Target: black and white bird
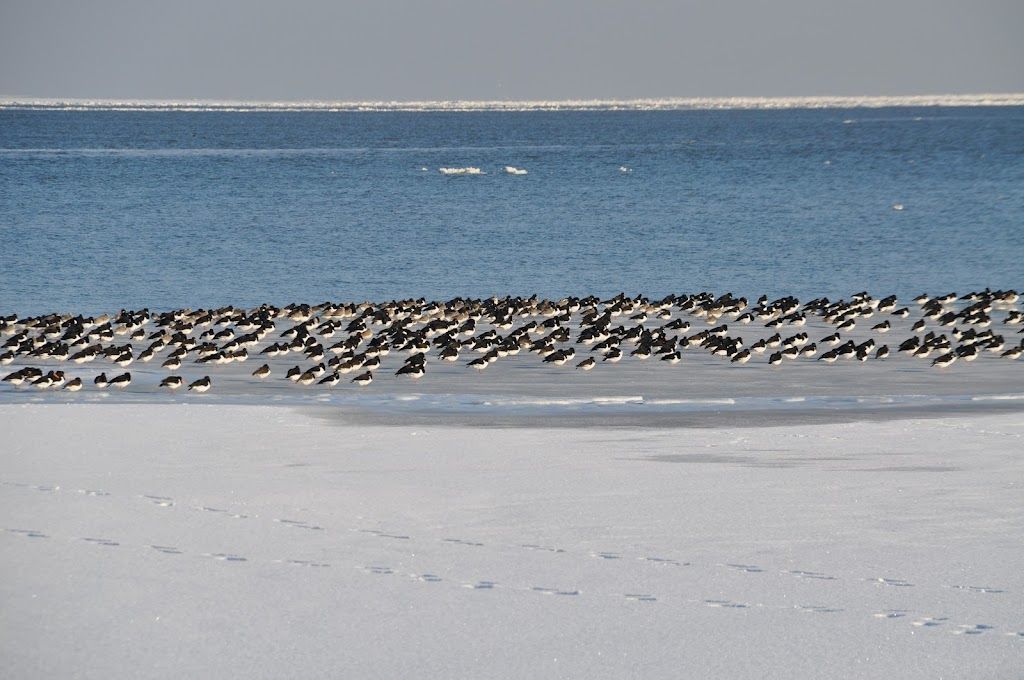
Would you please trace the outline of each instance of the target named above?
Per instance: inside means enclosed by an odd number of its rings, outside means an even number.
[[[340,380],[340,375],[338,372],[334,372],[321,379],[318,384],[330,386],[336,386]]]
[[[174,375],[164,378],[160,383],[160,387],[165,387],[170,389],[175,390],[181,387],[183,383],[183,379],[180,376]]]
[[[195,391],[199,393],[203,393],[209,390],[212,386],[212,382],[209,376],[204,376],[203,378],[196,380],[189,384],[188,389],[190,391]]]
[[[395,374],[397,376],[406,375],[414,379],[419,379],[425,375],[425,365],[421,362],[414,362],[412,363],[407,363],[398,369]]]

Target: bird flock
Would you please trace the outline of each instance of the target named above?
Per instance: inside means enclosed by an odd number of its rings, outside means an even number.
[[[505,358],[523,353],[550,367],[574,366],[578,371],[609,370],[620,361],[658,360],[668,365],[681,363],[687,353],[704,353],[736,367],[755,361],[777,366],[802,358],[826,363],[884,361],[894,350],[942,369],[958,361],[970,362],[985,353],[1016,361],[1024,351],[1024,341],[1004,336],[1024,333],[1024,313],[1017,308],[1020,297],[1016,290],[984,290],[965,294],[921,295],[904,305],[893,295],[879,298],[863,292],[835,301],[822,297],[802,303],[791,295],[772,300],[764,295],[751,304],[747,298],[706,292],[670,295],[657,299],[621,294],[605,299],[593,296],[551,300],[532,297],[457,298],[443,302],[413,299],[382,302],[263,305],[255,308],[183,309],[171,311],[127,310],[95,317],[67,314],[0,318],[0,365],[25,364],[3,377],[4,385],[66,391],[124,389],[132,383],[130,364],[153,362],[169,374],[158,383],[161,388],[202,393],[214,387],[209,375],[185,379],[180,372],[202,373],[203,366],[262,361],[250,375],[259,380],[281,378],[299,385],[335,386],[344,381],[363,387],[371,385],[389,355],[401,356],[395,377],[422,380],[432,362],[461,362],[478,372]],[[100,361],[105,369],[95,377],[69,376],[72,367]],[[832,332],[815,340],[803,328],[810,318],[831,327]],[[267,359],[294,358],[297,364],[276,376]],[[909,324],[909,337],[886,345],[883,339]],[[752,335],[761,326],[758,340],[745,344],[741,333]],[[862,339],[848,337],[857,329]]]

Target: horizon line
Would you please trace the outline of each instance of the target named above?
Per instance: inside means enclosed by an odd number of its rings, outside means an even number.
[[[325,112],[398,111],[639,111],[824,108],[858,108],[972,106],[1024,106],[1024,93],[980,93],[974,94],[891,95],[738,96],[730,97],[668,97],[613,99],[598,98],[554,100],[458,100],[264,100],[188,98],[182,99],[43,97],[0,95],[0,110],[67,110],[158,111],[321,111]]]

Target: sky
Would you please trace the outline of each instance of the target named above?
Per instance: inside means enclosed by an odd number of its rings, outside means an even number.
[[[654,0],[438,1],[358,0],[0,0],[0,96],[127,99],[300,100],[500,100],[679,97],[945,94],[1024,92],[1024,0],[721,0],[660,2]]]

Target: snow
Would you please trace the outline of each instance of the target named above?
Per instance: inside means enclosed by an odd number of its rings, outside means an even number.
[[[974,411],[929,418],[878,416],[865,420],[748,428],[716,421],[701,427],[488,427],[468,427],[442,417],[380,426],[352,419],[345,406],[282,406],[165,402],[0,404],[0,677],[196,677],[759,678],[1010,677],[1024,667],[1022,444],[1024,421],[1019,412]]]

